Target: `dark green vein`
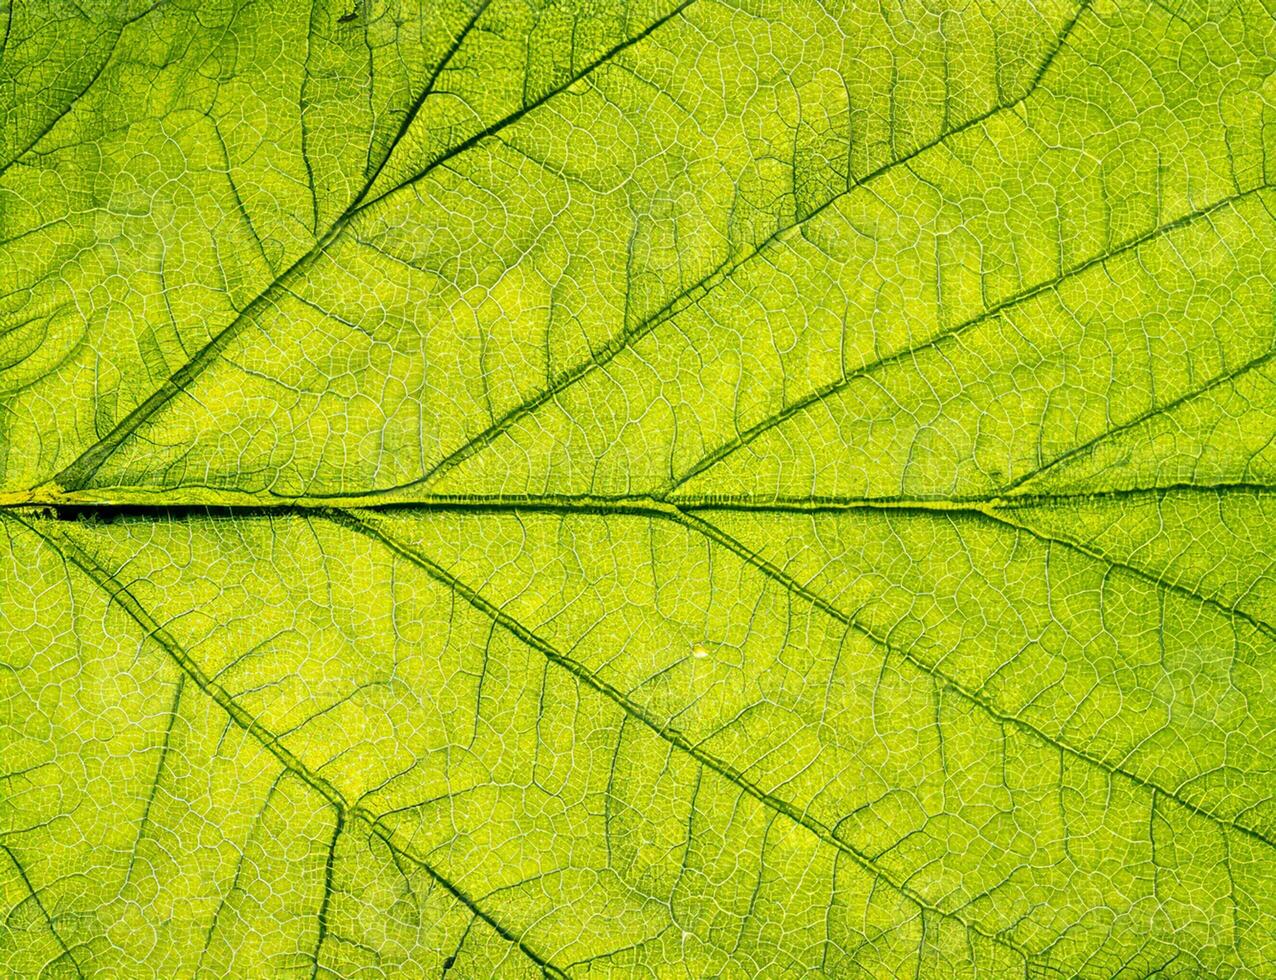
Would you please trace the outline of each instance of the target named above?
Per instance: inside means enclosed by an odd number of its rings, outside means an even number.
[[[371,207],[387,197],[422,180],[440,166],[514,123],[536,108],[565,91],[596,69],[610,61],[622,52],[644,40],[657,30],[686,10],[696,0],[684,0],[679,5],[655,20],[641,31],[617,43],[583,68],[562,82],[503,118],[468,137],[430,161],[419,171],[396,186],[370,199],[358,202],[351,211],[351,215]]]
[[[160,749],[159,757],[148,793],[130,857],[128,868],[125,877],[125,885],[130,881],[134,868],[137,854],[149,823],[151,810],[158,793],[160,784],[170,751],[172,735],[178,719],[186,674],[179,674],[170,708]]]
[[[1073,746],[1014,714],[1002,711],[982,695],[949,676],[935,666],[908,650],[899,648],[860,621],[858,617],[843,611],[817,592],[799,582],[778,566],[710,522],[692,514],[684,514],[679,522],[732,552],[787,590],[801,597],[839,622],[856,631],[895,656],[912,664],[1001,723],[1012,727],[1112,776],[1124,778],[1148,791],[1155,790],[1195,814],[1225,829],[1232,830],[1276,850],[1276,842],[1260,831],[1227,817],[1221,816],[1180,796],[1176,791],[1155,784],[1134,773],[1101,759]]]
[[[824,843],[847,855],[871,875],[885,881],[920,908],[951,919],[970,931],[1027,959],[1029,955],[1006,939],[937,906],[906,884],[895,880],[866,854],[835,835],[833,831],[799,807],[762,789],[737,768],[707,752],[681,734],[652,719],[623,692],[599,678],[586,666],[559,651],[550,643],[521,624],[431,559],[350,512],[334,510],[324,515],[333,522],[376,541],[420,569],[505,630],[620,708],[626,716],[642,724],[664,740],[768,808],[785,816],[814,835]]]
[[[335,823],[326,858],[322,900],[317,914],[318,926],[316,942],[312,957],[313,963],[312,980],[318,976],[320,954],[329,930],[328,918],[334,886],[335,863],[337,846],[344,827],[345,810],[337,808],[335,812]]]
[[[1181,406],[1207,394],[1222,386],[1236,382],[1243,376],[1262,367],[1276,358],[1276,347],[1246,362],[1235,369],[1218,375],[1199,387],[1185,392],[1169,401],[1156,405],[1120,424],[1111,427],[1064,452],[1009,483],[1000,491],[1004,495],[1019,495],[1021,488],[1033,481],[1039,479],[1053,469],[1077,457],[1089,454],[1098,446],[1159,416],[1168,414]]]
[[[275,793],[286,775],[294,775],[286,767],[282,767],[272,783],[254,817],[242,844],[236,848],[238,853],[233,877],[230,886],[220,897],[218,905],[209,922],[194,972],[196,977],[202,976],[204,960],[212,946],[222,914],[241,891],[241,878],[248,860],[248,851],[254,842],[271,805]],[[228,720],[227,729],[232,724]]]
[[[1172,483],[1159,486],[1077,492],[1027,493],[1009,497],[978,495],[884,495],[880,496],[814,495],[807,497],[761,494],[686,494],[667,500],[644,494],[618,495],[533,493],[521,494],[398,494],[381,491],[358,492],[345,495],[257,493],[190,484],[172,488],[126,487],[105,495],[92,491],[52,495],[0,494],[0,510],[49,516],[90,524],[132,519],[202,517],[212,520],[270,515],[299,515],[332,508],[373,512],[436,512],[469,511],[491,513],[578,512],[602,516],[631,514],[664,515],[677,511],[718,510],[766,513],[818,513],[861,510],[936,513],[978,512],[989,508],[1012,511],[1044,506],[1061,506],[1189,495],[1224,498],[1232,495],[1266,497],[1276,494],[1276,485],[1237,482],[1210,484]]]
[[[84,977],[84,973],[72,950],[60,936],[48,911],[29,878],[24,867],[12,850],[6,845],[0,842],[0,848],[8,857],[16,869],[29,896],[39,910],[44,919],[49,931],[63,952],[63,956],[70,960],[75,969],[77,976]]]
[[[1195,495],[1221,497],[1232,495],[1270,496],[1276,492],[1276,486],[1256,483],[1235,482],[1210,484],[1173,483],[1157,486],[1063,493],[1021,494],[1010,497],[975,495],[931,496],[926,495],[866,497],[827,495],[801,497],[718,494],[678,495],[673,504],[682,511],[705,509],[764,512],[832,512],[850,510],[978,511],[988,507],[1010,511],[1040,506],[1081,504],[1091,502],[1136,500],[1147,497],[1166,498],[1173,495]]]
[[[244,326],[272,303],[276,292],[298,277],[323,254],[356,215],[383,198],[384,194],[370,200],[364,199],[371,190],[370,182],[310,249],[301,255],[281,273],[269,281],[256,296],[180,368],[101,439],[83,451],[80,456],[53,478],[57,486],[67,490],[84,488],[100,468],[141,425],[181,392],[221,354]],[[619,43],[559,86],[458,144],[432,162],[411,180],[419,180],[450,159],[505,128],[565,90],[628,47],[640,41],[684,10],[693,0],[685,2],[638,34]],[[392,143],[387,151],[387,158],[397,144]]]
[[[109,433],[87,449],[74,461],[53,478],[56,485],[68,491],[86,486],[97,471],[142,424],[189,385],[230,343],[244,325],[272,304],[275,291],[292,278],[301,274],[312,260],[324,252],[331,240],[344,224],[339,220],[311,249],[300,256],[285,270],[269,282],[241,311],[149,396],[132,410]]]
[[[5,18],[5,25],[2,38],[0,36],[0,59],[2,59],[7,52],[13,24],[14,14],[13,4],[5,4],[3,11]]]
[[[710,292],[731,278],[738,269],[795,229],[806,225],[852,192],[939,146],[958,134],[978,127],[993,117],[1017,107],[1027,100],[1039,86],[1049,65],[1064,46],[1077,21],[1092,0],[1085,0],[1060,35],[1057,42],[1031,86],[1010,102],[994,106],[849,183],[847,187],[786,225],[781,226],[734,260],[729,257],[696,282],[676,293],[656,311],[631,328],[627,323],[621,331],[592,353],[590,357],[555,376],[544,390],[510,409],[437,463],[419,478],[401,485],[398,489],[423,484],[445,473],[494,442],[500,435],[594,371],[603,367],[635,343],[701,300]]]
[[[311,206],[310,230],[315,237],[320,237],[319,220],[319,193],[308,146],[310,139],[306,119],[309,105],[306,94],[311,72],[311,61],[316,31],[315,18],[320,9],[319,4],[311,4],[306,36],[306,49],[303,61],[298,96],[298,119],[300,138],[300,155],[306,174]]]
[[[285,768],[321,796],[343,817],[361,820],[394,851],[416,864],[456,899],[547,973],[556,974],[557,968],[479,906],[471,896],[423,859],[395,840],[392,832],[380,823],[380,817],[359,806],[351,806],[335,786],[312,770],[281,743],[278,738],[237,703],[232,695],[207,675],[166,628],[153,619],[136,597],[86,550],[69,536],[41,529],[15,515],[8,515],[42,540],[66,561],[76,566],[99,587],[142,629],[143,633],[169,655],[189,678],[229,716],[232,721],[269,751]]]
[[[909,346],[887,356],[878,358],[798,398],[773,415],[747,428],[702,458],[661,490],[667,495],[791,418],[848,388],[853,383],[880,370],[906,361],[923,351],[931,349],[997,317],[1008,310],[1058,288],[1068,281],[1111,260],[1235,205],[1268,188],[1264,186],[1228,196],[1208,206],[1188,213],[1070,267],[1054,277],[1017,292],[994,304],[972,317],[939,331],[923,342]]]
[[[451,62],[466,39],[471,33],[477,21],[490,4],[491,0],[484,0],[476,8],[472,16],[459,32],[430,75],[418,96],[408,108],[398,130],[389,143],[380,161],[366,178],[363,192],[359,196],[359,201],[369,193],[397,146],[400,145],[429,96],[434,92],[438,80]]]
[[[101,77],[114,58],[121,37],[126,29],[159,7],[160,3],[156,2],[131,17],[121,21],[108,49],[101,62],[75,94],[70,98],[62,109],[54,114],[19,148],[14,151],[7,161],[0,165],[0,175],[5,172],[30,151],[64,118],[68,116]],[[10,19],[14,16],[10,5],[6,3],[5,7]],[[37,103],[33,100],[32,105]]]
[[[1056,543],[1109,567],[1123,571],[1156,587],[1213,608],[1229,618],[1234,617],[1242,620],[1270,639],[1276,640],[1276,627],[1239,607],[1230,606],[1219,600],[1167,579],[1152,570],[1117,559],[1075,538],[1060,534],[1049,534],[1036,528],[1021,518],[1016,519],[1003,515],[995,508],[977,512],[984,518],[1030,536],[1044,543]]]

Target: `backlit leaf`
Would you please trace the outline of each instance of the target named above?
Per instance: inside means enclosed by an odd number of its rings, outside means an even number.
[[[343,0],[76,4],[0,4],[0,972],[19,977],[1273,977],[1276,959],[1276,17],[1259,2],[832,3],[822,0],[405,3]]]

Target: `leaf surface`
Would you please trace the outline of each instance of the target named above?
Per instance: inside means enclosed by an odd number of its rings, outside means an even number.
[[[0,53],[0,967],[16,976],[1268,977],[1276,966],[1276,19],[1257,2],[1213,10],[1133,2],[840,6],[808,0],[408,5],[273,2],[10,6]]]

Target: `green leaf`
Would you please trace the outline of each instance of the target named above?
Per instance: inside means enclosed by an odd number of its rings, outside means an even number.
[[[0,972],[20,977],[385,976],[1272,977],[1276,968],[1276,17],[1255,0],[1224,6],[1127,2],[846,5],[797,0],[430,4],[274,1],[0,6]]]

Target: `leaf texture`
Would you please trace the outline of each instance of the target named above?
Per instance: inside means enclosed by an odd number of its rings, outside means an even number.
[[[0,972],[19,977],[1273,977],[1276,965],[1276,20],[1266,5],[1116,2],[830,4],[827,0],[407,3],[286,1],[80,5],[0,5]]]

